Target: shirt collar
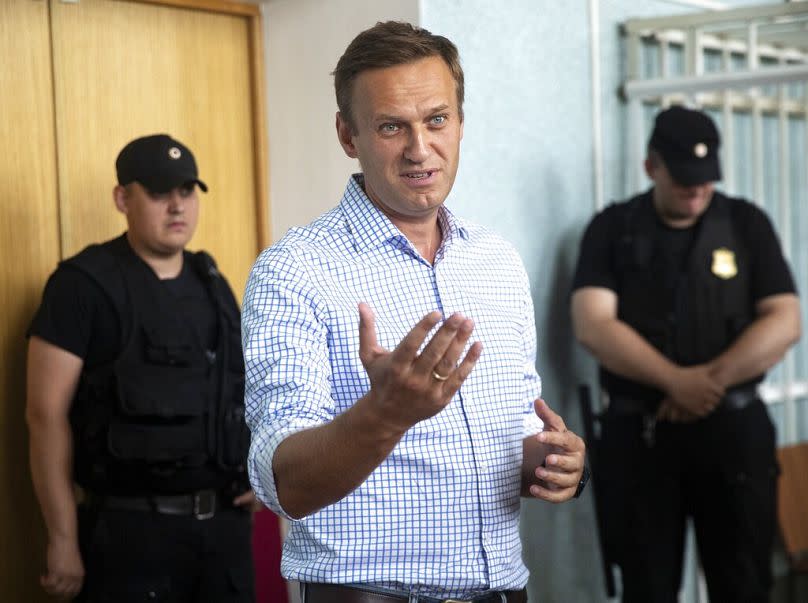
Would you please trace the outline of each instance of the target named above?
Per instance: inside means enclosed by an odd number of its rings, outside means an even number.
[[[378,207],[374,205],[363,190],[364,179],[363,174],[357,173],[350,177],[340,204],[346,220],[346,225],[354,240],[354,246],[357,251],[373,248],[388,243],[404,247],[412,247],[410,243],[403,234]],[[469,236],[468,230],[461,219],[456,216],[445,206],[440,206],[437,218],[443,234],[442,246],[447,247],[453,244],[459,239],[467,240]]]

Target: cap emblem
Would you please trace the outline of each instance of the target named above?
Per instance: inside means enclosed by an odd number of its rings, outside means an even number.
[[[708,152],[708,148],[705,143],[699,142],[693,148],[693,152],[695,156],[699,158],[705,158]]]
[[[179,148],[175,147],[171,147],[168,151],[168,154],[171,159],[175,159],[175,160],[180,158],[182,154]]]

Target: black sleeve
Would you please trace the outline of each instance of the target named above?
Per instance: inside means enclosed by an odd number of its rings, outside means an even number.
[[[37,336],[84,359],[90,367],[112,358],[117,354],[119,332],[118,320],[111,303],[98,285],[81,271],[61,265],[50,277],[45,287],[41,303],[28,330],[27,336]]]
[[[619,206],[612,205],[595,216],[588,225],[581,242],[579,256],[572,287],[573,291],[586,286],[602,287],[617,291],[618,287],[617,276],[614,269],[614,246],[619,238],[621,221],[619,217]]]
[[[789,267],[783,254],[780,242],[771,222],[766,214],[761,209],[750,203],[744,201],[741,207],[743,229],[747,247],[750,251],[750,267],[753,304],[768,296],[786,293],[796,293],[796,287]]]

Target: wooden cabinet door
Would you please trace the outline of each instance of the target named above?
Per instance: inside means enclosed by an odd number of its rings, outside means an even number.
[[[40,298],[43,284],[59,260],[59,239],[50,48],[47,3],[28,0],[2,0],[0,6],[0,166],[0,339],[0,505],[0,601],[45,601],[38,577],[44,562],[44,536],[41,518],[30,483],[25,420],[25,332]]]
[[[132,138],[153,133],[167,132],[184,143],[195,153],[201,178],[211,188],[208,194],[200,193],[201,211],[198,230],[189,248],[207,250],[214,256],[240,299],[258,244],[255,144],[256,129],[253,123],[250,20],[241,16],[180,7],[111,0],[82,0],[76,4],[52,0],[55,109],[57,133],[62,252],[66,258],[91,243],[108,239],[125,231],[125,220],[113,207],[112,191],[115,181],[114,161],[120,149]]]
[[[45,563],[44,530],[30,480],[25,419],[25,332],[38,305],[46,279],[61,259],[122,232],[126,225],[112,203],[116,155],[128,140],[150,133],[167,132],[186,143],[195,153],[202,178],[210,187],[210,193],[201,195],[200,223],[190,248],[211,251],[240,300],[250,267],[260,247],[268,245],[268,219],[259,8],[253,5],[219,0],[80,0],[70,3],[59,0],[0,0],[0,253],[0,444],[0,601],[34,603],[49,601],[38,582]]]

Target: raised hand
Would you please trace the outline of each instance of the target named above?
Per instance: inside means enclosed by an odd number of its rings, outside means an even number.
[[[441,316],[437,311],[429,313],[417,323],[392,352],[384,349],[378,343],[373,312],[367,304],[361,303],[359,307],[359,355],[371,382],[370,398],[379,412],[380,419],[394,429],[403,432],[413,425],[438,413],[447,405],[470,373],[480,356],[482,349],[480,341],[473,343],[463,359],[458,361],[473,331],[474,321],[459,314],[452,314],[437,331],[419,355],[419,349],[432,329],[439,323]]]

